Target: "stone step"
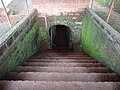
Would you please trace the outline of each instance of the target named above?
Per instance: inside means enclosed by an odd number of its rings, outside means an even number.
[[[48,54],[46,55],[50,54],[54,55],[53,54],[66,55],[89,55],[83,52],[79,52],[67,51],[67,53],[64,51],[60,52],[62,51],[57,51],[53,52],[49,51],[51,52],[41,52],[36,54]]]
[[[120,90],[120,82],[69,82],[61,81],[57,82],[49,81],[0,81],[0,90]]]
[[[60,49],[55,49],[47,50],[44,52],[39,52],[42,53],[62,53],[71,54],[71,53],[76,54],[86,54],[83,49],[80,48],[78,52],[77,52],[73,50],[68,48],[66,48],[62,47],[64,48],[60,47]],[[68,53],[66,53],[66,52],[67,52]]]
[[[89,58],[84,59],[86,58],[31,58],[28,60],[34,59],[45,60],[45,59],[48,60],[93,60],[95,59]]]
[[[20,73],[21,72],[52,72],[67,73],[108,73],[113,72],[106,67],[88,67],[90,68],[82,67],[41,67],[35,66],[37,67],[28,66],[22,67],[24,66],[18,66],[15,71],[16,72]]]
[[[120,82],[69,82],[61,81],[57,82],[49,81],[0,81],[0,90],[120,90]]]
[[[78,54],[79,55],[69,54],[61,54],[57,53],[59,54],[53,53],[54,54],[49,53],[51,54],[47,53],[49,54],[43,54],[45,53],[41,54],[37,53],[39,54],[34,55],[36,56],[40,56],[44,57],[42,56],[49,57],[51,56],[52,57],[62,56],[60,57],[90,57],[88,55],[84,55]]]
[[[64,58],[68,58],[66,57],[73,58],[86,58],[84,57],[88,58],[92,58],[91,57],[82,55],[81,56],[75,55],[35,55],[31,58],[39,57],[38,58],[44,57],[49,58],[49,57],[60,58],[58,57]]]
[[[115,73],[58,73],[54,72],[50,73],[46,72],[22,72],[20,73],[12,72],[8,74],[7,74],[5,78],[3,79],[8,80],[22,80],[37,81],[77,81],[88,82],[92,82],[92,81],[96,82],[100,82],[111,81],[116,82],[120,81],[120,77]]]
[[[83,52],[85,51],[81,52],[83,51],[77,52],[76,52],[69,50],[65,51],[67,50],[55,50],[57,51],[53,50],[49,50],[51,51],[40,52],[37,54],[65,54],[69,55],[67,54],[74,55],[87,55],[87,54]]]
[[[84,60],[70,59],[30,59],[26,62],[58,62],[56,63],[63,62],[69,62],[67,63],[71,62],[75,63],[73,62],[78,63],[97,63],[97,61],[90,59],[92,60]]]
[[[87,56],[62,56],[58,55],[60,56],[56,56],[52,55],[54,56],[34,56],[31,58],[58,58],[56,59],[61,58],[74,58],[72,59],[77,58],[83,59],[81,58],[85,59],[83,58],[89,59],[90,58],[91,60],[91,57]]]
[[[58,63],[50,62],[52,63],[48,62],[25,62],[20,66],[45,66],[58,67],[104,67],[102,64],[98,63],[69,63],[71,62],[67,63],[63,62],[64,63]]]
[[[45,56],[47,57],[34,56],[33,55],[32,59],[93,59],[90,57],[49,57]]]
[[[57,52],[53,52],[49,51],[51,52],[39,52],[34,55],[61,55],[66,56],[64,55],[69,55],[82,56],[88,56],[90,55],[83,53],[85,52],[74,53],[72,50],[71,52],[69,51],[65,52],[67,51],[62,52],[58,51]]]

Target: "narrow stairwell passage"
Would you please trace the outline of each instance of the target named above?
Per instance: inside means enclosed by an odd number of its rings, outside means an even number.
[[[51,50],[53,51],[39,52],[21,65],[17,67],[15,71],[11,72],[5,76],[5,78],[1,81],[0,82],[0,90],[120,90],[120,78],[117,74],[110,70],[106,67],[94,60],[83,52],[75,52],[68,50]]]

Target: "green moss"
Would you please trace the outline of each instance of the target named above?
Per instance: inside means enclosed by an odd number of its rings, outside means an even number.
[[[43,42],[47,42],[46,30],[45,32],[45,30],[41,28],[39,34],[40,32],[40,41]]]
[[[13,51],[10,51],[9,55],[10,56],[5,58],[7,59],[3,61],[0,67],[0,78],[1,78],[8,72],[15,69],[17,65],[21,64],[22,62],[26,60],[30,57],[35,53],[37,52],[40,46],[39,47],[40,43],[40,36],[38,32],[40,31],[39,28],[40,30],[40,26],[38,21],[37,20],[29,32],[24,36],[24,37],[21,41],[17,42],[19,43]]]
[[[94,19],[89,13],[85,13],[83,21],[82,29],[81,38],[81,43],[83,48],[85,52],[95,59],[107,66],[116,72],[120,74],[120,62],[119,60],[120,56],[118,52],[116,50],[114,46],[115,43],[111,42],[108,38],[106,34],[101,30],[103,28],[101,28],[95,23]]]

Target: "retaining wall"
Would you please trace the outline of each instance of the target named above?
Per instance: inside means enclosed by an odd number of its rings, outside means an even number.
[[[86,9],[86,11],[84,15],[82,27],[81,39],[81,43],[83,48],[85,52],[98,61],[107,66],[114,71],[120,74],[120,33],[119,33],[115,30],[108,24],[96,14],[96,13],[89,9]]]
[[[15,69],[17,65],[21,64],[22,62],[26,60],[30,57],[35,53],[38,51],[40,43],[40,27],[37,16],[37,10],[33,10],[30,14],[26,16],[18,23],[7,33],[1,38],[0,39],[0,78],[1,78],[8,72]]]

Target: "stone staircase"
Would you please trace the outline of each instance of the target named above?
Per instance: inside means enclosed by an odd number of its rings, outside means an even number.
[[[83,52],[76,52],[68,50],[51,50],[53,51],[39,52],[21,65],[17,67],[15,71],[9,73],[5,76],[3,80],[0,81],[0,90],[120,90],[120,78],[117,74],[110,70],[106,67],[96,61],[87,55]]]

